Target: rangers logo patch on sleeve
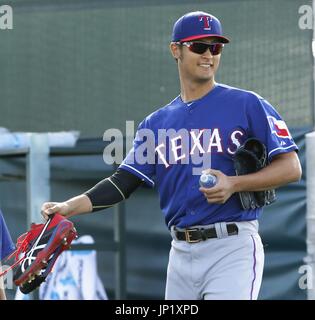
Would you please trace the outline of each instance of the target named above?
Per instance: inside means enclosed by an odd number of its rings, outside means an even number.
[[[291,136],[288,128],[286,124],[283,120],[278,120],[274,117],[270,116],[268,116],[268,120],[270,128],[271,128],[271,132],[277,135],[278,137],[283,138],[291,138]]]

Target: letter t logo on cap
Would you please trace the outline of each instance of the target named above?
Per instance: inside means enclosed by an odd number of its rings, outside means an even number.
[[[211,27],[210,22],[212,21],[212,17],[210,16],[201,16],[200,18],[199,16],[199,21],[203,21],[204,23],[204,30],[211,30]]]

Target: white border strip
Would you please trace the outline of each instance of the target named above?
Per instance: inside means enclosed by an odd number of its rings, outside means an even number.
[[[272,153],[278,150],[285,150],[293,147],[297,148],[298,147],[294,144],[292,145],[291,145],[287,147],[283,148],[284,147],[279,147],[274,149],[269,152],[268,157],[269,158]]]
[[[138,170],[129,165],[125,164],[121,164],[121,166],[125,166],[131,169],[139,174],[149,181],[151,184],[152,182],[153,187],[155,185],[154,181],[149,178],[141,172]]]
[[[124,194],[123,193],[119,188],[110,178],[109,176],[107,179],[108,180],[112,183],[112,184],[119,192],[121,195],[124,201],[126,199]]]

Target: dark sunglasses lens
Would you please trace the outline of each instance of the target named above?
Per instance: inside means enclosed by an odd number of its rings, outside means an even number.
[[[190,50],[195,53],[200,54],[201,54],[205,53],[208,48],[208,45],[203,43],[199,43],[195,42],[196,43],[192,43],[190,47]]]
[[[189,48],[192,52],[199,54],[201,54],[205,53],[209,48],[212,55],[217,55],[221,53],[222,51],[223,45],[221,44],[213,44],[209,45],[204,43],[202,43],[195,42],[191,44]]]
[[[214,44],[210,46],[210,51],[212,55],[217,55],[221,53],[222,52],[223,44]]]

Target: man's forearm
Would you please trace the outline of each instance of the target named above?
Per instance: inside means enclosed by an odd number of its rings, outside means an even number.
[[[240,176],[230,177],[233,184],[235,192],[250,191],[259,191],[276,188],[282,185],[299,180],[301,176],[301,169],[300,164],[297,157],[295,153],[290,154],[292,155],[283,155],[273,160],[272,163],[258,172],[251,174]]]
[[[48,202],[44,203],[41,209],[43,217],[48,220],[48,216],[54,213],[58,213],[66,217],[70,217],[99,210],[102,210],[114,206],[115,204],[128,198],[133,191],[142,184],[142,180],[136,176],[127,171],[118,169],[111,177],[104,179],[83,194],[80,195],[63,202]]]
[[[69,207],[69,213],[66,215],[69,217],[85,213],[89,213],[92,212],[92,205],[90,200],[86,195],[82,194],[82,195],[77,196],[70,199],[66,201],[66,203]]]

